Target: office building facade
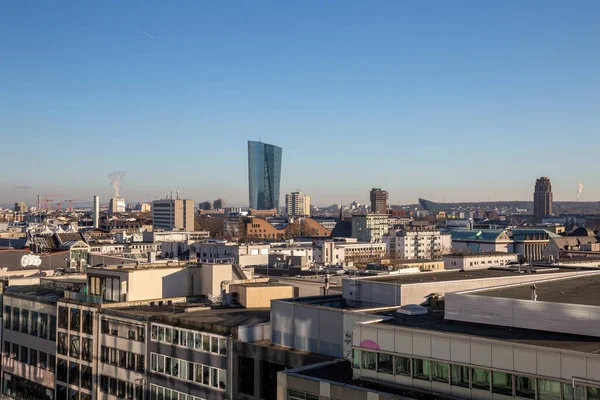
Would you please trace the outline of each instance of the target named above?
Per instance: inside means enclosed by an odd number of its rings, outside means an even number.
[[[286,212],[288,216],[310,216],[310,196],[299,191],[286,194]]]
[[[377,243],[383,242],[382,241],[383,236],[388,232],[388,214],[358,214],[352,216],[352,237],[357,239],[362,242]]]
[[[537,178],[536,182],[534,194],[534,205],[533,203],[534,210],[534,214],[535,220],[541,222],[543,218],[547,216],[552,214],[553,204],[553,197],[550,179],[546,177],[542,177],[538,179]]]
[[[153,225],[153,229],[176,230],[194,231],[194,201],[190,199],[165,199],[154,201],[152,207]]]
[[[379,188],[373,188],[370,193],[371,211],[375,213],[385,214],[387,212],[387,208],[388,192]]]
[[[281,175],[282,148],[277,146],[260,142],[248,141],[248,163],[249,185],[249,204],[251,209],[266,210],[275,209],[279,212],[280,181]]]

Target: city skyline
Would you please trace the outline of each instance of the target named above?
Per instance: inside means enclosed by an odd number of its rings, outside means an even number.
[[[576,168],[575,159],[595,165],[595,148],[600,144],[598,106],[600,56],[591,50],[600,28],[596,22],[600,4],[583,0],[574,8],[551,0],[542,8],[516,1],[484,5],[473,2],[467,7],[441,3],[436,6],[382,2],[375,7],[355,2],[338,7],[317,3],[228,6],[187,2],[146,7],[136,3],[56,5],[52,4],[8,3],[0,17],[1,49],[9,55],[0,66],[0,137],[15,150],[2,152],[5,167],[0,170],[0,204],[35,200],[37,193],[62,193],[69,199],[90,199],[97,193],[104,203],[112,194],[106,175],[116,170],[126,171],[122,195],[129,201],[149,201],[175,190],[197,200],[224,197],[231,204],[247,203],[246,140],[264,140],[287,149],[282,172],[281,194],[302,188],[318,206],[355,200],[367,204],[369,188],[381,187],[388,191],[390,204],[415,203],[419,197],[440,201],[529,200],[535,177],[548,176],[553,182],[555,200],[575,200],[579,179],[585,184],[580,201],[600,200],[600,194],[593,168]],[[367,151],[375,138],[383,146],[381,151]],[[93,160],[93,167],[76,167],[84,160]]]

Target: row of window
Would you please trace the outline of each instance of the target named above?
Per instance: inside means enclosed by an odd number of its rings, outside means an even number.
[[[101,318],[101,332],[104,334],[108,334],[114,336],[119,336],[119,331],[118,327],[119,323],[109,320],[105,318]],[[145,341],[145,326],[130,326],[127,333],[127,336],[122,336],[132,340],[136,340],[141,342]]]
[[[136,383],[122,381],[112,377],[101,375],[100,378],[100,391],[106,393],[111,394],[119,398],[133,400],[135,397],[135,400],[142,400],[143,396],[143,389],[141,385],[141,381],[135,382]]]
[[[195,349],[199,351],[208,352],[225,356],[227,355],[227,339],[222,337],[215,336],[183,329],[178,329],[156,324],[152,324],[151,329],[151,340],[188,348]]]
[[[287,396],[288,400],[319,400],[319,396],[308,393],[295,390],[288,389],[287,393],[288,397]]]
[[[56,374],[56,379],[59,381],[90,390],[92,389],[92,366],[81,365],[76,362],[69,362],[66,360],[59,358],[57,359]]]
[[[58,313],[58,326],[63,329],[86,333],[87,334],[93,334],[93,311],[83,311],[76,308],[70,308],[62,306],[59,306]]]
[[[76,335],[69,335],[63,332],[59,332],[57,350],[57,354],[67,356],[78,359],[80,358],[85,361],[92,362],[92,345],[93,339],[85,337],[81,337]]]
[[[55,371],[55,365],[56,361],[54,355],[48,355],[47,353],[13,343],[6,341],[4,343],[4,355],[18,361],[43,369],[53,372]]]
[[[61,385],[57,385],[56,393],[56,400],[91,400],[92,398],[91,394],[81,393],[77,390],[65,387]]]
[[[53,341],[56,341],[56,327],[57,321],[55,316],[19,308],[18,307],[4,306],[4,328],[28,334]]]
[[[132,370],[136,370],[143,373],[145,369],[145,356],[141,354],[135,354],[135,353],[104,346],[101,346],[100,357],[101,362],[108,364],[118,365],[120,367]]]
[[[466,388],[483,390],[498,394],[533,399],[560,399],[562,392],[563,398],[574,399],[585,399],[587,394],[587,399],[600,400],[600,388],[579,386],[573,387],[571,382],[563,382],[513,374],[506,372],[430,360],[355,349],[353,349],[353,368],[358,369],[369,370],[392,375],[411,377],[419,380],[439,382]]]
[[[205,400],[202,398],[196,397],[183,393],[152,384],[150,386],[150,400]]]
[[[184,360],[173,358],[155,353],[151,353],[151,370],[155,372],[178,378],[184,380],[194,382],[201,385],[208,386],[213,388],[225,390],[227,380],[226,371],[221,369]]]
[[[286,347],[291,347],[311,352],[323,354],[336,357],[342,357],[343,353],[342,345],[337,343],[322,340],[315,338],[298,335],[294,335],[288,332],[284,332],[277,330],[273,330],[272,335],[272,342]]]

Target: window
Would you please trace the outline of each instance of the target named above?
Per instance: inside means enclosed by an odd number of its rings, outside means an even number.
[[[22,310],[22,311],[21,332],[26,333],[28,333],[29,329],[29,311],[27,310]]]
[[[109,380],[107,376],[103,375],[101,375],[100,378],[100,390],[103,392],[107,393],[109,384],[108,383]]]
[[[145,327],[137,327],[137,340],[140,341],[144,342],[145,340]]]
[[[158,356],[157,372],[164,373],[165,356],[159,355]]]
[[[39,367],[42,369],[47,369],[47,353],[40,351],[39,354]]]
[[[82,329],[84,333],[89,334],[93,334],[93,313],[90,311],[83,311],[83,322]]]
[[[157,354],[153,353],[151,355],[151,370],[153,371],[157,371],[157,358],[158,358]]]
[[[181,360],[180,364],[179,377],[182,379],[188,379],[188,373],[187,369],[188,365],[188,362]]]
[[[194,363],[192,362],[188,362],[187,368],[188,372],[187,380],[192,381],[194,381]]]
[[[156,341],[158,337],[158,327],[156,325],[152,325],[151,330],[151,340],[152,340]]]
[[[20,309],[15,307],[13,309],[13,316],[12,323],[13,321],[12,330],[18,331],[20,327]]]
[[[382,353],[377,353],[378,360],[377,363],[377,372],[391,374],[393,374],[393,356],[388,354]]]
[[[158,330],[158,341],[160,341],[160,342],[164,341],[165,329],[164,327],[160,326]]]
[[[80,340],[79,336],[71,335],[70,340],[70,349],[69,353],[70,357],[78,359],[80,356]]]
[[[451,384],[455,386],[469,388],[469,368],[465,366],[455,365],[451,365]]]
[[[492,392],[494,393],[512,396],[512,374],[496,371],[492,371]]]
[[[211,351],[210,350],[210,336],[206,335],[204,335],[202,336],[203,342],[203,347],[202,349],[207,352]]]
[[[417,359],[413,359],[413,370],[414,378],[417,379],[429,381],[430,379],[430,362],[427,360]]]
[[[91,390],[92,386],[92,367],[88,366],[82,366],[81,371],[81,387]]]
[[[109,393],[114,394],[116,395],[117,391],[117,381],[115,378],[109,377]]]
[[[523,376],[519,376],[515,375],[515,384],[516,396],[523,398],[535,399],[535,378]]]
[[[137,370],[141,372],[144,372],[145,368],[145,356],[143,355],[137,355]]]
[[[226,383],[227,379],[226,372],[225,370],[219,370],[219,388],[225,390],[226,388]]]
[[[39,323],[38,316],[39,315],[38,312],[33,312],[32,310],[31,317],[31,324],[30,335],[37,336],[38,336],[38,327]]]
[[[51,372],[55,372],[56,366],[56,357],[53,355],[48,354],[48,370]]]
[[[18,360],[19,352],[19,346],[18,344],[12,343],[11,359]]]
[[[586,388],[582,386],[576,386],[573,389],[572,383],[562,383],[563,391],[563,399],[585,400],[586,396]]]
[[[28,348],[24,346],[20,346],[20,362],[25,363],[29,362],[28,361]]]
[[[129,382],[127,382],[126,385],[126,398],[129,399],[133,399],[134,390],[133,388],[133,384]]]
[[[172,343],[171,330],[171,328],[165,328],[165,341],[168,343]]]
[[[59,307],[58,320],[58,324],[59,328],[68,329],[68,308],[66,307],[61,307],[63,306]]]
[[[118,362],[119,367],[125,368],[127,363],[127,352],[122,350],[120,350],[118,351],[119,357],[119,364]]]
[[[165,360],[165,373],[169,375],[171,375],[172,364],[172,360],[170,357],[166,357]]]
[[[66,382],[67,382],[67,364],[66,360],[62,359],[58,359],[56,373],[56,377],[59,381]]]
[[[83,337],[85,338],[82,338],[82,350],[81,348],[82,354],[82,358],[83,360],[91,362],[92,360],[92,339],[87,338]]]
[[[4,342],[3,355],[5,356],[9,356],[10,354],[10,343],[7,341]]]
[[[118,385],[117,383],[118,388],[117,392],[117,396],[123,398],[125,397],[125,386],[126,386],[124,381],[118,380]]]
[[[37,350],[33,349],[30,349],[29,360],[29,364],[37,367],[38,361],[38,354]]]
[[[181,334],[180,342],[179,342],[182,346],[186,346],[187,348],[187,337],[186,333],[182,331]]]
[[[5,306],[4,309],[4,328],[7,329],[11,329],[11,316],[12,310],[10,306]]]
[[[537,379],[538,399],[543,400],[561,400],[561,386],[560,382],[544,379]]]
[[[172,364],[171,375],[178,377],[179,375],[179,365],[180,363],[178,359],[172,359]],[[186,362],[181,362],[184,363]]]
[[[48,337],[48,314],[42,313],[40,315],[40,324],[39,328],[40,332],[39,336],[44,339]]]
[[[210,385],[213,387],[218,388],[218,376],[219,370],[216,368],[211,368],[211,380]]]
[[[219,354],[226,356],[227,354],[227,340],[224,338],[220,338],[218,339],[219,343]]]
[[[205,385],[209,385],[210,381],[210,368],[211,367],[203,365],[205,366],[202,366],[202,383]]]
[[[110,363],[116,365],[117,365],[118,360],[117,357],[117,349],[114,348],[110,348]]]
[[[489,391],[490,389],[490,371],[482,369],[474,368],[472,370],[472,387],[478,389]]]
[[[135,364],[136,358],[134,353],[128,352],[127,355],[127,368],[130,369],[135,370]]]
[[[80,328],[80,316],[81,314],[79,309],[72,308],[71,311],[71,320],[70,329],[74,331],[79,332]]]
[[[105,346],[101,346],[100,357],[101,362],[107,363],[109,360],[109,348]]]
[[[57,328],[56,330],[57,324],[57,317],[52,315],[50,317],[49,336],[49,340],[52,341],[56,341],[56,334]]]
[[[352,349],[353,368],[358,369],[362,368],[361,367],[361,354],[360,350],[356,349]]]
[[[216,353],[218,353],[218,338],[216,337],[211,337],[211,352]]]
[[[188,332],[187,335],[187,347],[190,348],[194,348],[194,333],[192,332]],[[181,334],[184,335],[184,333]]]
[[[432,381],[440,382],[449,383],[449,364],[437,362],[431,362]]]
[[[79,372],[79,364],[75,362],[71,362],[70,364],[69,373],[69,383],[72,385],[78,386],[80,381]]]
[[[195,370],[195,372],[194,381],[198,383],[202,383],[202,365],[198,364],[194,364]]]
[[[377,354],[373,352],[361,351],[361,361],[362,359],[361,365],[362,369],[364,369],[376,371],[376,368]]]
[[[105,334],[109,334],[109,323],[107,319],[103,318],[102,317],[101,324],[101,332]]]

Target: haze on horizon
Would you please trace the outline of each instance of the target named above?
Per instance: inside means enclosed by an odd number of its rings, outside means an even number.
[[[485,4],[473,1],[410,4],[392,1],[325,4],[316,1],[224,4],[187,1],[149,5],[145,2],[8,2],[0,15],[0,51],[7,56],[0,63],[0,138],[3,166],[0,170],[0,205],[24,200],[33,205],[38,193],[58,193],[88,202],[97,193],[104,204],[112,194],[108,173],[125,170],[121,193],[128,201],[150,201],[178,189],[182,196],[200,201],[226,198],[229,204],[248,204],[247,140],[261,140],[283,147],[281,193],[302,189],[317,206],[356,200],[365,203],[373,186],[389,190],[391,204],[416,203],[418,196],[440,202],[472,201],[531,200],[536,177],[549,176],[556,201],[575,201],[579,179],[585,185],[580,201],[600,200],[596,170],[600,131],[600,52],[594,51],[600,32],[600,2],[555,2],[511,1]]]

